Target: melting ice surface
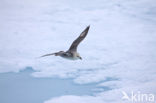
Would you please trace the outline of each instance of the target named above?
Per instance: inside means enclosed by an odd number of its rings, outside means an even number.
[[[131,91],[145,93],[149,93],[156,94],[156,35],[156,6],[155,0],[80,0],[76,1],[70,0],[14,0],[1,0],[0,3],[0,75],[0,102],[5,103],[10,103],[10,100],[15,103],[23,103],[24,101],[41,103],[115,103],[130,102],[122,100],[122,92],[131,93]],[[67,50],[72,42],[82,31],[87,25],[91,25],[90,30],[86,38],[79,46],[78,50],[83,60],[81,61],[71,61],[53,56],[40,59],[35,58],[44,54],[63,50]],[[30,66],[33,70],[29,72],[25,68]]]
[[[51,97],[53,97],[65,95],[84,95],[89,95],[93,94],[91,90],[94,88],[96,84],[82,85],[77,85],[74,83],[73,83],[72,79],[67,79],[49,78],[35,78],[30,75],[33,71],[34,72],[31,68],[25,68],[27,69],[23,70],[19,73],[7,72],[9,73],[1,73],[0,76],[0,102],[3,103],[12,103],[10,102],[17,103],[43,103],[43,102]],[[106,91],[109,88],[105,88]]]

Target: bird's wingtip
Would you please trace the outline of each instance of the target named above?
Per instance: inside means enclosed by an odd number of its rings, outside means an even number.
[[[86,28],[86,30],[89,30],[90,26],[89,24]]]

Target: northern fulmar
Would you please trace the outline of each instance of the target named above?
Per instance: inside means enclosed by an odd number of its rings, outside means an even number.
[[[77,39],[73,41],[72,45],[70,47],[66,52],[62,51],[57,52],[43,55],[44,56],[40,56],[43,57],[53,55],[62,57],[68,59],[73,60],[77,60],[78,59],[82,60],[82,58],[77,51],[77,48],[79,44],[86,36],[89,30],[90,26],[87,26],[86,28],[80,35]]]

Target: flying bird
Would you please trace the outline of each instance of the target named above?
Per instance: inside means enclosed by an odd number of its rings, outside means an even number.
[[[85,38],[88,33],[90,26],[87,26],[86,28],[80,35],[77,39],[73,41],[72,45],[70,47],[66,52],[62,51],[57,52],[48,54],[46,54],[40,57],[50,56],[53,55],[62,57],[68,59],[73,60],[77,60],[78,59],[82,60],[82,58],[78,52],[77,53],[77,48],[81,41]]]

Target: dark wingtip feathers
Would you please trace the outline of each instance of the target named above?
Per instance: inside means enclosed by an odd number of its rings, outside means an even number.
[[[86,29],[88,31],[90,27],[90,25],[88,25]]]

